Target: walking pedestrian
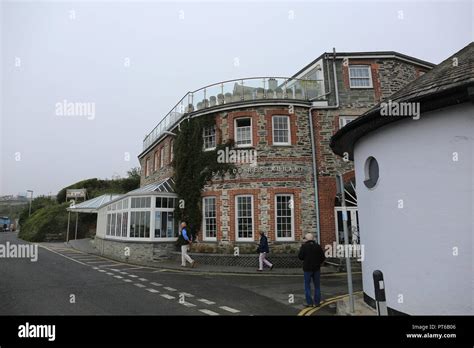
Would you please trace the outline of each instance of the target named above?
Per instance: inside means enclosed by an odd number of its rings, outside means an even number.
[[[186,267],[186,261],[188,261],[191,265],[191,267],[195,267],[195,261],[188,255],[188,251],[191,244],[192,246],[192,238],[191,233],[187,231],[187,227],[186,222],[182,222],[181,225],[181,231],[177,242],[178,244],[181,248],[181,265],[182,267]]]
[[[263,269],[264,265],[268,266],[272,271],[273,267],[273,264],[269,262],[266,258],[266,254],[270,252],[269,251],[268,240],[263,231],[261,231],[260,234],[260,240],[259,245],[257,249],[257,253],[259,253],[259,267],[257,271],[263,271]]]
[[[304,238],[304,242],[300,249],[298,256],[300,260],[303,260],[304,281],[306,302],[306,307],[319,307],[321,299],[320,280],[320,268],[325,260],[324,252],[320,245],[314,241],[313,234],[307,233]],[[311,279],[314,286],[314,299],[311,295]]]

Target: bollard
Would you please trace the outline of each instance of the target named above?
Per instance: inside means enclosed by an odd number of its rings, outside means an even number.
[[[388,314],[387,306],[386,304],[385,287],[384,283],[383,274],[380,270],[375,270],[373,273],[374,287],[375,293],[375,297],[377,312],[379,316],[387,316]]]

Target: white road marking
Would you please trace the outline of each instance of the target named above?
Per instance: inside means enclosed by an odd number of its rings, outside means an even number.
[[[128,273],[126,272],[118,272],[123,275],[128,275]]]
[[[77,257],[74,259],[81,261],[97,261],[98,259],[94,257]]]
[[[55,251],[48,248],[44,246],[38,245],[41,247],[52,252],[61,256],[68,259],[83,265],[87,266],[88,265],[84,263],[67,256]]]
[[[164,287],[164,289],[171,291],[178,291],[176,289],[169,287]]]
[[[99,272],[106,272],[106,270],[98,269]]]
[[[187,307],[196,307],[196,305],[188,302],[181,302],[179,303]]]
[[[139,278],[140,281],[149,281],[147,279],[143,278]]]
[[[138,278],[138,276],[136,275],[128,275],[133,278]]]
[[[114,277],[119,279],[123,279],[123,277],[118,275],[115,275]]]
[[[109,272],[105,273],[108,275],[115,275],[113,273]]]
[[[145,288],[145,285],[138,283],[134,283],[135,286],[143,288],[144,286]]]
[[[166,294],[161,294],[161,296],[167,299],[173,299],[176,297]]]
[[[180,292],[180,294],[185,296],[188,297],[193,297],[195,296],[189,293],[184,292]]]
[[[146,290],[153,293],[159,293],[159,291],[155,289],[149,288],[146,289]]]
[[[128,279],[123,279],[123,281],[128,282],[132,282],[132,280]]]
[[[199,309],[199,311],[205,314],[213,316],[216,316],[221,315],[217,313],[207,309]]]
[[[199,299],[197,300],[206,304],[211,305],[215,304],[215,302],[207,300],[208,299]]]
[[[116,269],[110,269],[115,272],[120,272],[120,270]]]
[[[240,311],[227,306],[221,306],[218,308],[220,308],[229,312],[234,313],[239,313]]]
[[[119,265],[121,264],[113,263],[113,264],[101,265],[98,267],[102,267],[106,268]]]
[[[152,282],[149,284],[156,286],[162,286],[162,284],[154,282]]]
[[[86,261],[88,265],[89,264],[94,264],[103,263],[107,263],[107,261]]]

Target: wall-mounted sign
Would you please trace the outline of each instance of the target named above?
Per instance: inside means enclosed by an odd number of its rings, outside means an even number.
[[[66,194],[66,198],[86,198],[86,193],[87,189],[67,189]]]

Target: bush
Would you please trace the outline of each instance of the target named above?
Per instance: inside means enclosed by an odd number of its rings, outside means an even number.
[[[61,234],[66,235],[68,214],[67,207],[71,204],[66,201],[66,190],[69,188],[87,188],[87,199],[91,199],[107,193],[124,193],[138,188],[140,183],[140,176],[138,168],[133,168],[128,173],[128,178],[113,180],[103,180],[95,178],[81,181],[62,189],[58,192],[56,201],[46,197],[37,197],[32,202],[31,216],[29,218],[29,206],[25,207],[20,215],[20,227],[19,237],[27,241],[38,242],[44,241],[46,234]],[[80,213],[78,216],[78,238],[83,238],[87,236],[90,228],[95,227],[97,219],[97,215],[92,213]],[[76,218],[74,213],[71,214],[70,229],[70,239],[74,238]]]
[[[67,228],[67,213],[66,209],[68,206],[67,202],[62,204],[55,204],[41,208],[33,213],[22,226],[18,236],[25,240],[33,242],[39,242],[44,240],[46,234],[65,233]]]
[[[37,211],[45,207],[47,207],[56,204],[56,202],[50,198],[45,196],[41,196],[34,198],[31,203],[31,213],[32,215]],[[19,223],[21,227],[25,223],[29,216],[29,202],[23,209],[20,214],[19,219]]]

